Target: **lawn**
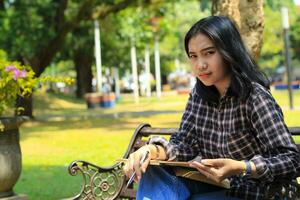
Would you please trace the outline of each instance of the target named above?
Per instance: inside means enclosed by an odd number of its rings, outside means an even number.
[[[87,160],[102,166],[107,166],[113,164],[115,159],[122,157],[127,147],[128,143],[135,128],[141,123],[149,123],[155,127],[178,127],[182,113],[187,99],[187,95],[179,95],[169,94],[164,96],[160,99],[153,98],[147,99],[142,97],[139,104],[134,103],[132,97],[124,95],[113,109],[103,109],[87,110],[84,101],[63,95],[47,94],[40,93],[35,95],[35,115],[38,120],[23,124],[21,128],[21,145],[23,156],[23,169],[22,174],[15,188],[16,193],[24,193],[29,195],[29,199],[36,200],[49,200],[65,198],[75,195],[80,189],[79,181],[81,177],[73,177],[68,174],[67,167],[70,162],[77,159]],[[299,115],[300,117],[300,90],[295,93],[294,100],[297,110],[291,111],[287,109],[288,105],[287,91],[277,91],[272,94],[283,108],[286,122],[289,126],[300,126]]]

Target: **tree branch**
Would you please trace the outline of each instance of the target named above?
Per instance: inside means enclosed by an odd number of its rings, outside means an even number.
[[[5,10],[4,4],[4,0],[0,0],[0,10]]]
[[[29,59],[29,63],[32,67],[33,71],[35,72],[37,76],[40,76],[45,69],[51,62],[57,52],[62,48],[64,40],[67,34],[72,31],[79,25],[80,21],[85,20],[90,20],[100,18],[104,18],[111,13],[115,13],[133,4],[138,2],[135,0],[124,0],[118,3],[113,5],[109,5],[103,4],[97,8],[93,13],[95,6],[95,0],[85,0],[81,6],[76,16],[68,22],[64,22],[54,38],[49,40],[45,46],[37,50],[33,57]],[[153,3],[151,0],[143,0],[142,3],[147,4]]]
[[[30,64],[33,70],[36,74],[36,76],[40,76],[45,69],[51,62],[55,55],[61,48],[63,46],[63,42],[67,34],[73,30],[79,23],[83,18],[86,12],[90,11],[90,13],[93,7],[94,3],[95,0],[86,0],[81,6],[77,14],[73,19],[68,22],[64,22],[61,26],[56,35],[53,39],[51,39],[46,43],[45,47],[40,48],[42,49],[37,49],[37,50],[33,57],[29,59]],[[58,10],[60,9],[59,7]]]
[[[101,5],[96,7],[93,13],[91,13],[90,18],[94,20],[97,19],[104,18],[111,13],[115,13],[125,8],[134,3],[136,3],[136,0],[125,0],[117,4],[113,5]]]

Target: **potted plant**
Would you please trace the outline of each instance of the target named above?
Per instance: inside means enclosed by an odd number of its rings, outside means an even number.
[[[19,125],[24,121],[24,117],[14,117],[12,113],[23,108],[14,108],[18,95],[23,96],[31,94],[34,88],[40,80],[34,76],[34,73],[30,67],[21,65],[16,62],[11,62],[0,60],[0,167],[0,198],[14,196],[13,189],[21,173],[22,165],[22,159],[19,141]]]

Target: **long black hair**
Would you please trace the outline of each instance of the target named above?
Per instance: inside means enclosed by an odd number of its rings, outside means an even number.
[[[230,85],[230,89],[236,94],[238,95],[239,99],[244,100],[248,97],[252,89],[252,85],[251,82],[256,82],[258,83],[267,89],[269,89],[270,83],[268,79],[265,74],[259,71],[256,63],[247,50],[243,42],[240,34],[234,23],[226,16],[210,16],[200,20],[193,25],[187,33],[185,37],[185,49],[187,54],[189,55],[188,44],[191,38],[194,37],[200,33],[205,35],[212,40],[216,47],[219,51],[222,56],[224,61],[229,67],[232,74],[232,80]],[[216,88],[213,86],[205,86],[202,82],[197,79],[197,86],[201,88],[202,95],[206,96],[206,99],[210,100],[212,96],[216,96]]]

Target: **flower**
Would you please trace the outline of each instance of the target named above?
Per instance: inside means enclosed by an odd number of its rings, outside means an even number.
[[[49,82],[63,82],[67,84],[71,84],[75,81],[71,78],[67,77],[53,77],[49,76],[41,77],[36,77],[33,71],[30,66],[24,66],[17,62],[10,62],[0,59],[0,116],[2,116],[4,112],[11,109],[15,107],[15,103],[18,96],[26,97],[32,93],[34,88],[40,83]],[[23,108],[16,108],[18,111]]]
[[[25,70],[21,70],[14,66],[15,65],[9,65],[11,66],[7,66],[5,69],[6,72],[12,72],[13,74],[13,79],[16,80],[19,78],[25,78],[27,74],[27,71]]]
[[[24,96],[28,95],[32,93],[33,89],[37,84],[39,80],[34,74],[33,70],[28,66],[24,66],[17,62],[11,62],[0,60],[0,116],[2,116],[5,111],[10,109],[15,106],[15,102],[18,96]]]

